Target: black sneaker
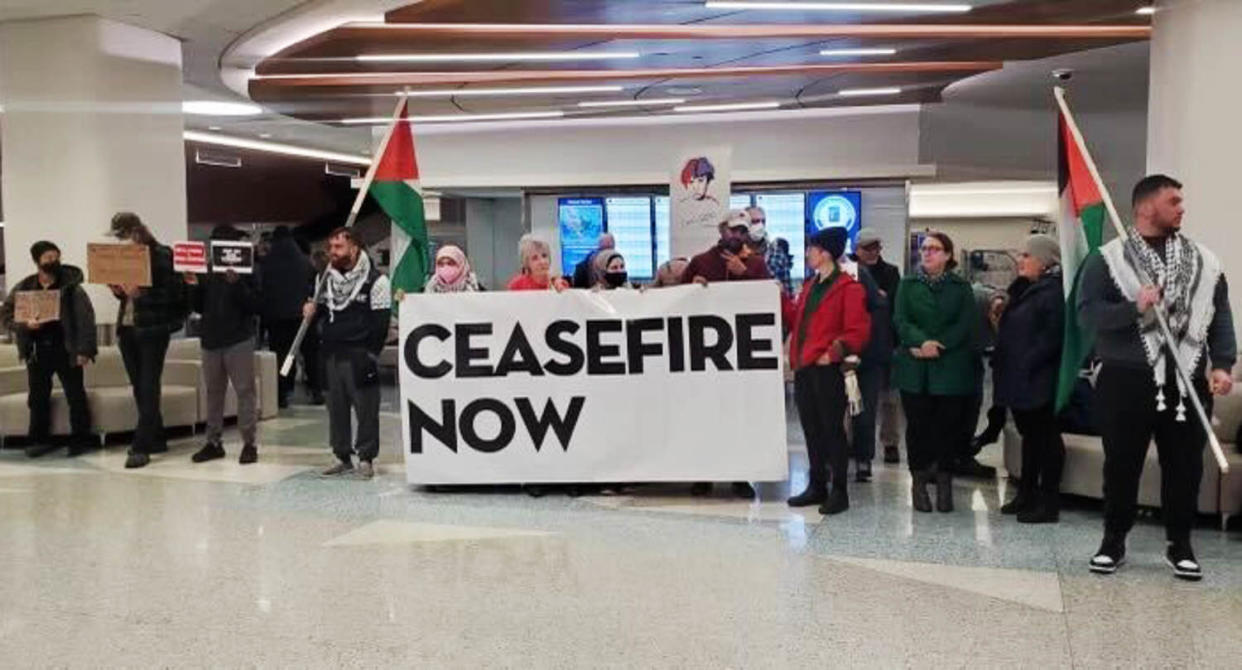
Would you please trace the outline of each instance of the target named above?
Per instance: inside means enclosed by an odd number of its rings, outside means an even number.
[[[825,488],[809,487],[801,493],[790,498],[787,501],[788,506],[796,508],[801,507],[805,507],[822,504],[827,500],[827,493]]]
[[[959,459],[954,464],[952,468],[953,473],[962,476],[983,479],[992,479],[996,477],[997,471],[995,467],[985,465],[980,463],[973,457]]]
[[[834,515],[845,511],[849,509],[849,502],[848,497],[844,490],[835,488],[827,501],[818,508],[819,513],[826,516]]]
[[[1198,581],[1202,579],[1203,575],[1201,567],[1194,555],[1189,542],[1174,542],[1170,541],[1166,549],[1165,560],[1177,578],[1189,581]]]
[[[1106,534],[1100,547],[1089,563],[1089,568],[1091,572],[1099,574],[1114,574],[1125,562],[1125,535]]]
[[[884,462],[887,464],[896,464],[900,463],[900,453],[898,448],[896,445],[884,446]]]
[[[731,487],[733,495],[736,497],[751,499],[755,497],[756,493],[751,484],[747,482],[734,482]]]
[[[691,488],[691,495],[699,497],[710,495],[712,492],[713,485],[709,482],[699,482],[693,484]]]
[[[200,463],[223,458],[227,455],[221,444],[213,442],[208,442],[198,451],[192,455],[192,462],[196,463]]]
[[[856,463],[855,482],[860,483],[867,483],[871,481],[872,473],[872,463],[868,460],[858,460]]]
[[[257,449],[255,445],[251,444],[247,444],[242,448],[239,458],[239,464],[245,465],[255,463],[257,460]]]
[[[131,451],[128,455],[124,468],[129,469],[135,469],[144,467],[148,465],[150,461],[150,456],[145,453]]]
[[[39,441],[29,446],[24,450],[27,457],[32,459],[41,457],[58,449],[57,446],[50,444],[45,441]]]
[[[69,457],[76,457],[90,452],[99,447],[98,443],[94,440],[89,438],[72,439],[68,447],[67,453]]]

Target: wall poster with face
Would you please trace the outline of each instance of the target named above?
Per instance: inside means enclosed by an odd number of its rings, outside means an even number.
[[[718,224],[727,216],[731,189],[731,147],[725,146],[684,153],[673,166],[670,183],[670,245],[673,256],[692,256],[712,246],[719,239]]]

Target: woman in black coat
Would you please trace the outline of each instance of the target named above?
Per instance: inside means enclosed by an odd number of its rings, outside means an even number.
[[[1065,304],[1058,241],[1046,235],[1033,235],[1027,239],[1019,259],[1019,276],[1009,288],[1009,303],[999,323],[994,362],[996,404],[1011,409],[1022,438],[1022,467],[1019,489],[1015,498],[1001,508],[1004,514],[1016,514],[1021,523],[1050,523],[1059,520],[1059,490],[1065,452],[1054,409],[1062,346]]]

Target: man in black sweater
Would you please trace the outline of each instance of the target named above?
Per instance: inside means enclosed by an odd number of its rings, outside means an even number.
[[[355,475],[368,480],[374,475],[373,461],[379,452],[379,416],[380,394],[378,372],[378,359],[388,333],[392,301],[390,280],[375,268],[348,228],[339,228],[330,234],[328,248],[330,263],[318,303],[307,302],[304,308],[304,319],[320,318],[322,356],[329,393],[327,400],[331,446],[339,462],[323,471],[323,476],[335,476],[355,472],[351,457],[356,453],[360,462]],[[358,426],[356,441],[351,445],[351,412],[357,416]]]
[[[244,442],[238,463],[249,464],[257,461],[256,430],[257,423],[255,373],[255,321],[263,303],[252,275],[242,276],[230,269],[224,274],[213,272],[200,279],[193,272],[185,275],[189,290],[191,308],[202,315],[201,337],[202,371],[207,397],[207,443],[191,457],[196,464],[226,456],[222,443],[223,418],[226,393],[231,380],[237,397],[237,421]],[[246,238],[244,232],[222,223],[212,231],[211,240],[237,241]]]
[[[1165,175],[1153,175],[1140,180],[1133,191],[1135,226],[1105,246],[1084,265],[1077,306],[1081,320],[1096,332],[1095,353],[1102,363],[1096,384],[1095,406],[1104,449],[1105,532],[1102,544],[1090,562],[1091,572],[1112,574],[1125,562],[1126,536],[1134,524],[1138,487],[1149,444],[1154,435],[1161,466],[1161,499],[1167,544],[1165,559],[1177,578],[1199,580],[1203,574],[1191,548],[1190,537],[1202,475],[1205,428],[1189,408],[1188,393],[1178,380],[1172,358],[1175,354],[1193,381],[1194,390],[1210,416],[1211,394],[1226,395],[1232,388],[1230,371],[1238,355],[1226,280],[1221,265],[1211,251],[1181,235],[1182,205],[1181,184]],[[1176,342],[1166,342],[1158,326],[1155,310],[1164,311]]]
[[[873,430],[876,423],[880,425],[880,439],[884,449],[884,462],[891,464],[898,463],[900,459],[898,444],[900,440],[899,395],[890,385],[892,356],[896,334],[892,311],[901,277],[897,267],[882,259],[882,243],[877,231],[864,227],[858,233],[856,253],[853,258],[868,271],[878,288],[883,304],[883,313],[872,315],[872,334],[868,348],[868,353],[863,356],[863,366],[873,368],[870,378],[878,385],[874,393],[875,401],[870,424]],[[864,438],[874,443],[874,434]]]
[[[39,270],[15,285],[3,306],[3,321],[7,329],[15,335],[19,358],[25,362],[28,370],[29,444],[25,453],[33,459],[55,450],[50,438],[52,379],[54,373],[59,378],[70,410],[71,438],[69,454],[74,457],[91,447],[91,419],[84,383],[84,370],[97,356],[97,341],[95,315],[92,305],[82,286],[83,272],[75,266],[60,264],[60,249],[50,241],[40,241],[31,246],[31,255]],[[29,291],[59,291],[59,318],[51,320],[35,319],[22,323],[15,320],[16,295]]]

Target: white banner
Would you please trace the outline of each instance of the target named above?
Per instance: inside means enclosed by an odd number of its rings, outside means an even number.
[[[682,156],[673,167],[670,182],[670,247],[673,256],[692,257],[712,247],[719,239],[718,226],[728,214],[731,188],[731,147],[724,146]]]
[[[648,290],[426,294],[406,295],[400,311],[400,382],[407,481],[418,484],[688,481],[780,481],[788,475],[778,290],[773,282],[735,282]]]

